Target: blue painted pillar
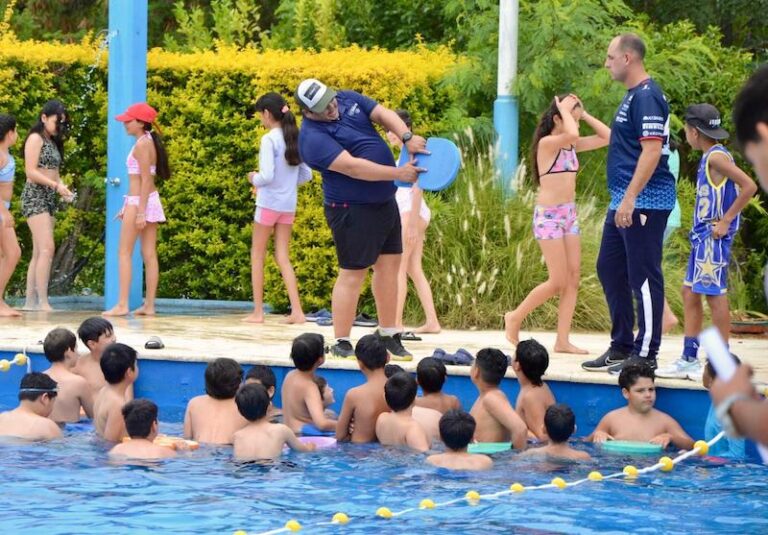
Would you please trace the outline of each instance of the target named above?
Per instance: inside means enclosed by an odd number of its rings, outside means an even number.
[[[109,0],[109,29],[110,35],[108,71],[108,122],[106,202],[105,285],[105,308],[110,309],[118,302],[119,292],[118,253],[121,222],[115,219],[122,206],[123,198],[128,192],[128,177],[125,164],[126,158],[135,140],[125,132],[124,125],[113,118],[132,103],[146,101],[147,51],[147,23],[148,9],[147,0]],[[129,297],[129,306],[132,310],[142,304],[143,268],[138,240],[133,254],[131,287]]]
[[[499,17],[498,67],[497,78],[497,98],[494,103],[494,125],[497,136],[496,153],[496,167],[502,184],[507,193],[515,193],[515,185],[512,181],[518,166],[519,136],[519,115],[517,102],[513,92],[513,85],[517,68],[518,25],[519,7],[519,0],[500,0]]]

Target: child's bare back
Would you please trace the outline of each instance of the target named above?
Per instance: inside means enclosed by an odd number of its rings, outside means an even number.
[[[436,393],[428,393],[423,396],[416,399],[416,406],[432,409],[438,411],[441,415],[452,409],[460,409],[461,405],[457,397],[452,395],[445,394],[441,392]]]
[[[338,441],[349,440],[354,443],[365,443],[377,441],[376,430],[376,421],[381,414],[389,410],[384,397],[384,386],[386,378],[382,369],[380,373],[369,379],[367,383],[349,390],[346,394],[337,426],[336,436]],[[352,433],[349,433],[350,424],[352,424]]]
[[[184,421],[184,438],[192,439],[199,442],[215,444],[232,444],[235,432],[243,428],[248,422],[241,416],[236,405],[234,398],[226,399],[217,399],[207,395],[201,395],[190,400],[187,406]]]
[[[435,466],[451,470],[474,471],[490,470],[493,466],[493,461],[489,456],[481,454],[472,454],[465,451],[461,452],[447,451],[448,452],[432,455],[427,458],[427,462]]]
[[[385,446],[404,446],[420,452],[426,451],[430,448],[431,442],[426,432],[420,424],[409,414],[389,412],[385,412],[378,417],[375,428],[376,435],[380,443]]]
[[[29,412],[17,408],[7,412],[0,413],[0,436],[13,437],[28,440],[48,440],[62,437],[61,428],[51,419]]]
[[[175,457],[176,453],[174,449],[168,447],[156,445],[152,441],[145,439],[131,439],[118,444],[110,450],[109,455],[116,458],[141,459],[147,460],[168,458]]]
[[[58,393],[55,405],[50,417],[54,421],[60,423],[71,423],[80,421],[81,411],[81,406],[88,418],[92,418],[94,401],[92,391],[84,378],[61,367],[55,365],[44,372],[58,383]]]
[[[504,393],[499,389],[493,389],[479,395],[470,412],[477,422],[475,437],[476,442],[512,442],[515,448],[522,449],[526,446],[527,428],[522,420],[512,407]]]
[[[298,370],[293,370],[287,374],[282,387],[282,405],[284,423],[295,433],[299,433],[305,424],[311,424],[324,431],[333,431],[336,427],[336,421],[327,417],[325,414],[322,397],[315,381],[309,373]]]
[[[113,442],[120,442],[127,434],[124,421],[122,414],[122,408],[125,402],[124,397],[109,385],[100,391],[94,403],[94,426],[98,435],[106,440]]]
[[[555,397],[546,383],[542,383],[541,387],[530,384],[522,385],[517,399],[515,408],[519,416],[525,423],[532,437],[542,441],[547,439],[547,435],[543,429],[544,425],[544,415],[548,407],[556,403]]]
[[[250,423],[245,427],[235,432],[233,442],[235,459],[243,460],[275,459],[282,455],[283,448],[286,444],[297,451],[312,451],[316,448],[314,444],[304,444],[300,442],[294,433],[287,425],[271,423],[265,419]]]

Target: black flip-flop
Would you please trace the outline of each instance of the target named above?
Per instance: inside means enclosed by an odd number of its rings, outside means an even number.
[[[422,338],[418,336],[412,331],[406,331],[402,333],[401,334],[400,339],[404,341],[422,341]]]
[[[165,346],[161,339],[157,336],[151,336],[145,344],[145,349],[163,349]]]

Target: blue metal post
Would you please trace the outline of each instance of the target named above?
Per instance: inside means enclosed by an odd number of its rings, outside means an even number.
[[[116,217],[128,192],[128,178],[125,165],[125,161],[134,141],[133,137],[127,135],[122,124],[113,118],[120,113],[131,103],[146,101],[147,45],[147,23],[148,9],[147,0],[109,0],[109,28],[111,39],[109,46],[108,79],[108,125],[106,199],[105,290],[105,308],[110,309],[117,303],[119,295],[118,252],[121,223]],[[132,274],[129,302],[130,309],[138,307],[142,302],[143,268],[139,245],[137,241],[132,260]]]
[[[500,0],[497,88],[497,98],[494,104],[494,125],[497,137],[496,167],[505,190],[509,193],[515,193],[516,184],[512,180],[517,170],[519,145],[518,141],[519,131],[519,115],[517,102],[513,92],[513,85],[517,67],[518,24],[519,0]]]

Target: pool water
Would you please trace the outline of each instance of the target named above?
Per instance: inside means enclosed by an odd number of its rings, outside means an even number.
[[[768,525],[768,468],[751,464],[719,464],[700,459],[686,460],[670,473],[652,473],[634,481],[616,480],[585,484],[576,488],[529,491],[469,505],[464,502],[432,510],[421,510],[388,520],[375,518],[375,510],[383,505],[395,512],[418,504],[423,497],[439,502],[463,496],[470,489],[486,494],[508,489],[513,481],[528,485],[547,483],[555,476],[571,482],[598,468],[604,474],[621,470],[626,463],[642,467],[655,463],[656,457],[618,457],[595,453],[599,460],[588,464],[555,465],[545,461],[516,459],[512,452],[494,456],[495,469],[485,473],[453,473],[426,465],[422,455],[374,446],[344,446],[307,454],[290,453],[272,464],[236,463],[227,447],[204,447],[168,461],[137,466],[109,462],[107,444],[95,438],[89,423],[68,427],[65,440],[44,444],[0,443],[3,511],[0,515],[0,533],[230,533],[240,529],[256,533],[282,527],[288,519],[297,519],[308,533],[564,533],[617,533],[634,531],[648,533],[767,533]],[[311,528],[315,522],[326,521],[341,510],[352,518],[348,525]],[[181,435],[181,423],[161,423],[161,433]]]

